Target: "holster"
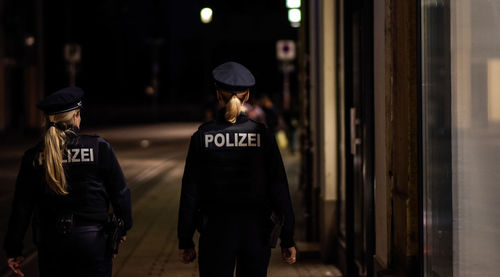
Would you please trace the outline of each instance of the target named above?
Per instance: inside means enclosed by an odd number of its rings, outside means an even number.
[[[123,236],[125,231],[124,226],[124,221],[120,218],[113,214],[109,214],[106,222],[104,226],[107,237],[107,241],[106,242],[107,246],[107,250],[112,254],[117,254],[121,240],[122,236]]]
[[[282,228],[284,224],[284,217],[274,212],[273,211],[270,217],[272,223],[273,223],[271,232],[269,238],[269,246],[272,248],[276,248],[277,243],[278,239],[280,236]]]

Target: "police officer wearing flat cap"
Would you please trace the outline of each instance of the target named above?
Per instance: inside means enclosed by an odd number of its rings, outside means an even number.
[[[280,236],[283,258],[286,263],[294,263],[296,254],[294,239],[294,217],[286,175],[280,153],[273,135],[264,125],[249,119],[242,111],[242,105],[249,99],[249,90],[255,83],[255,79],[249,70],[242,65],[234,62],[228,62],[216,67],[213,71],[218,100],[225,105],[214,120],[201,125],[191,138],[182,183],[178,225],[179,257],[186,264],[197,258],[192,236],[196,229],[200,232],[199,247],[199,268],[201,277],[232,277],[235,269],[238,277],[257,277],[266,276],[274,236]]]
[[[81,120],[80,113],[84,91],[76,87],[68,87],[60,90],[46,97],[38,106],[45,113],[44,136],[40,142],[25,152],[17,178],[12,209],[4,244],[4,248],[7,254],[9,267],[19,276],[23,276],[21,265],[23,258],[23,240],[31,219],[38,253],[40,276],[111,276],[112,258],[113,253],[108,249],[109,235],[105,231],[109,215],[108,210],[110,203],[116,217],[121,218],[123,226],[121,234],[125,240],[125,231],[131,228],[132,224],[130,191],[127,186],[119,164],[108,142],[97,136],[81,135],[79,129]]]

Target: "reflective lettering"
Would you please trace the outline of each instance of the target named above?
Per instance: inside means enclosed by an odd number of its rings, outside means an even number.
[[[244,143],[242,142],[246,140],[247,136],[247,134],[245,133],[239,133],[239,136],[241,139],[239,143],[239,146],[242,147],[246,147],[248,146],[246,142]]]
[[[65,151],[68,152],[64,155],[63,153],[63,157],[62,161],[63,163],[67,163],[69,161],[67,160],[71,158],[70,150]]]
[[[209,143],[213,142],[214,138],[214,136],[210,134],[206,134],[205,137],[205,147],[208,148],[209,144]]]
[[[209,134],[205,134],[205,140],[204,147],[206,148],[237,147],[261,147],[261,133],[237,133],[225,132],[223,133]],[[88,156],[86,152],[81,154],[83,158]],[[88,149],[91,151],[93,149]],[[92,152],[89,153],[92,155]]]
[[[73,155],[71,159],[71,162],[80,162],[81,160],[82,159],[78,158],[79,152],[80,154],[80,149],[76,148],[70,150],[73,152]]]
[[[89,162],[94,162],[94,149],[92,148],[73,148],[71,149],[67,149],[65,154],[63,154],[62,161],[63,164],[68,163]],[[40,152],[37,158],[39,166],[43,166],[44,160],[45,160],[43,152]]]
[[[225,140],[224,135],[219,133],[215,137],[215,143],[217,147],[221,147],[225,144]],[[219,141],[218,139],[220,138],[221,140]]]
[[[85,148],[81,149],[81,161],[84,162],[88,162],[90,161],[89,157],[90,155],[89,150],[88,148]]]
[[[226,146],[229,147],[234,147],[235,145],[235,144],[230,142],[230,134],[228,133],[226,133]]]
[[[252,133],[248,134],[248,146],[253,147],[257,146],[256,143],[256,135],[255,133]]]

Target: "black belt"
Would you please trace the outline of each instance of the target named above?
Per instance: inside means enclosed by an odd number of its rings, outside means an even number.
[[[102,230],[103,229],[102,225],[95,225],[91,226],[77,226],[73,227],[72,232],[73,233],[93,232],[97,232]]]

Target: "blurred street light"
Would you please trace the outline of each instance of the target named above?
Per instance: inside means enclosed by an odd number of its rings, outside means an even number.
[[[145,93],[150,96],[154,95],[155,93],[155,88],[154,90],[153,86],[147,86],[145,90]]]
[[[34,36],[31,36],[31,35],[25,38],[25,44],[28,46],[33,46],[35,42],[35,40]]]
[[[290,9],[288,12],[288,18],[291,23],[300,23],[301,21],[301,13],[300,9]]]
[[[212,20],[213,12],[211,8],[205,7],[207,8],[203,8],[200,13],[201,21],[206,24],[211,22]]]
[[[301,19],[301,10],[296,8],[295,8],[288,10],[288,18],[290,22],[292,27],[296,28],[300,27]]]
[[[286,3],[287,8],[291,9],[294,8],[300,8],[301,6],[301,0],[287,0]]]

